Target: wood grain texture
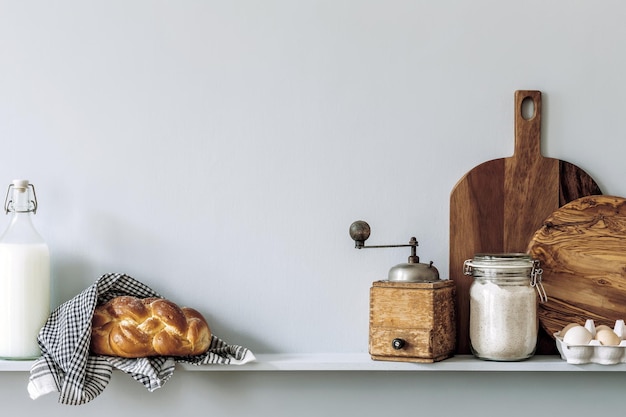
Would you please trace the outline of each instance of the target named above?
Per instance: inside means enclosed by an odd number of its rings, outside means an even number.
[[[463,275],[463,262],[478,253],[525,252],[532,236],[542,225],[545,218],[565,203],[583,196],[602,194],[598,185],[585,171],[570,163],[552,158],[546,158],[541,155],[541,131],[542,103],[540,91],[516,91],[514,98],[515,112],[514,125],[515,143],[513,156],[484,162],[471,170],[457,182],[450,195],[450,279],[456,281],[457,353],[464,354],[470,353],[468,328],[469,320],[469,288],[473,279]],[[541,334],[537,353],[555,353],[556,349],[546,335]],[[534,113],[531,117],[523,118],[522,105],[525,99],[533,101]]]
[[[453,356],[455,349],[456,334],[455,329],[454,299],[455,283],[449,279],[430,283],[375,281],[370,290],[370,311],[369,352],[373,360],[416,362],[432,363]],[[404,340],[406,345],[400,349],[393,349],[392,341],[398,338]]]
[[[593,319],[596,325],[604,324],[612,327],[617,319],[626,319],[626,199],[613,196],[592,196],[577,199],[558,209],[544,221],[544,225],[534,234],[528,246],[528,253],[541,262],[543,272],[543,283],[549,298],[548,303],[540,305],[538,312],[541,325],[550,336],[571,322],[584,324],[587,319]]]

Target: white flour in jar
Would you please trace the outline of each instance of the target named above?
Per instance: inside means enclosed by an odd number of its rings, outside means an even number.
[[[469,329],[470,341],[473,353],[480,358],[493,360],[510,361],[525,359],[533,355],[536,347],[538,327],[537,310],[537,300],[534,288],[528,285],[500,285],[488,280],[476,280],[470,288],[470,325]]]

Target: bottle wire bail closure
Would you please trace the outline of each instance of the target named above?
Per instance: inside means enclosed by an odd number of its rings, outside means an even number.
[[[22,192],[26,192],[29,188],[32,192],[33,199],[29,201],[28,209],[14,209],[14,203],[12,199],[10,199],[11,191],[12,188],[15,188],[15,186],[12,182],[8,187],[4,205],[5,214],[7,214],[13,210],[20,213],[33,212],[31,213],[36,214],[37,208],[37,200],[34,185],[29,183],[26,188],[18,187]]]

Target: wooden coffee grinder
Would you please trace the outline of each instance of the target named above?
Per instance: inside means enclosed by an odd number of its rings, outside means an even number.
[[[350,235],[354,241],[356,249],[374,248],[411,247],[411,253],[407,262],[394,266],[389,270],[388,279],[373,282],[370,293],[369,342],[369,352],[373,360],[433,363],[453,356],[456,348],[456,325],[454,301],[455,297],[455,282],[451,280],[440,280],[438,271],[431,262],[427,264],[419,263],[419,258],[416,254],[417,241],[415,237],[411,238],[409,244],[398,245],[366,246],[364,242],[369,238],[371,229],[365,221],[355,221],[350,227]]]

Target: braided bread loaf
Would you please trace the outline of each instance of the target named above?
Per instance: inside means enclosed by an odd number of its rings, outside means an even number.
[[[142,299],[130,296],[119,296],[95,308],[92,320],[91,351],[96,354],[132,358],[155,356],[186,356],[203,354],[209,349],[211,333],[205,318],[197,311],[187,307],[182,308],[168,300],[154,297]]]

